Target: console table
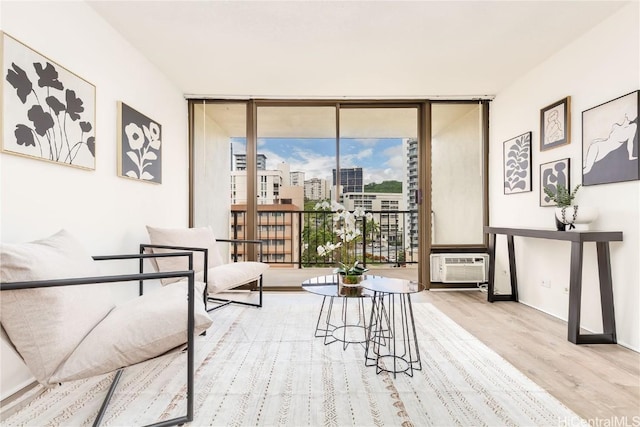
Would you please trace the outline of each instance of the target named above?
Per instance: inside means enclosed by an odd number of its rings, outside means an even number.
[[[609,241],[623,241],[622,232],[616,231],[560,231],[543,229],[509,228],[485,226],[483,231],[489,235],[489,253],[490,259],[488,289],[488,301],[518,301],[514,240],[514,236],[558,240],[571,242],[569,296],[568,327],[568,340],[575,344],[585,344],[616,343],[616,335],[609,246]],[[596,242],[603,327],[603,334],[580,334],[580,318],[582,283],[583,247],[584,242]],[[507,239],[510,276],[511,294],[499,295],[494,295],[495,265],[495,240],[497,234],[505,235]]]

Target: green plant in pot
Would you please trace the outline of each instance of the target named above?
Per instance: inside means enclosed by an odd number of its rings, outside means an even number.
[[[357,259],[357,248],[362,239],[362,233],[360,229],[360,225],[364,221],[373,221],[373,217],[371,213],[365,213],[364,209],[359,207],[352,212],[348,211],[344,206],[336,202],[329,203],[325,201],[316,205],[315,209],[320,210],[331,211],[333,219],[333,231],[336,242],[328,242],[324,245],[317,246],[317,251],[318,255],[325,257],[338,262],[338,267],[333,270],[334,274],[338,274],[342,283],[350,285],[356,285],[360,283],[364,273],[368,270],[361,261]]]
[[[559,184],[554,192],[553,187],[545,187],[544,192],[556,205],[556,226],[559,231],[565,231],[568,224],[570,230],[575,228],[575,223],[588,223],[597,217],[597,213],[595,209],[588,207],[581,207],[573,203],[578,191],[581,187],[579,183],[571,192],[569,188]]]
[[[348,266],[341,262],[340,262],[338,267],[333,272],[341,275],[344,284],[356,284],[360,283],[363,275],[368,270],[360,261],[356,261],[353,265]]]
[[[577,192],[581,186],[581,184],[578,184],[571,193],[568,188],[560,184],[559,184],[556,191],[553,190],[552,187],[546,186],[544,189],[545,194],[555,203],[558,208],[567,207],[573,205],[573,201],[575,198]]]

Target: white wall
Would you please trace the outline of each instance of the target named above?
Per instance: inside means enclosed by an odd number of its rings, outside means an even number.
[[[145,224],[180,227],[188,225],[188,179],[187,108],[181,92],[159,71],[108,25],[84,2],[50,1],[44,2],[0,2],[1,29],[57,63],[96,85],[96,170],[88,171],[0,153],[0,236],[2,242],[22,242],[44,237],[64,228],[76,235],[92,254],[137,253],[139,243],[148,241]],[[157,185],[119,178],[116,166],[116,101],[122,101],[162,124],[163,139],[162,154],[163,160],[162,185]],[[2,342],[0,380],[1,398],[6,397],[32,378],[6,344]],[[123,272],[112,265],[105,265],[104,271]],[[121,296],[128,291],[119,286],[117,290]],[[133,266],[128,272],[135,272],[137,267]]]
[[[491,106],[490,195],[490,224],[496,226],[554,228],[553,207],[539,207],[539,164],[567,157],[571,159],[571,186],[582,182],[581,167],[582,161],[581,112],[592,107],[640,88],[639,4],[634,2],[569,45],[498,94]],[[612,270],[618,343],[640,351],[640,317],[638,307],[640,300],[640,244],[640,181],[582,187],[578,192],[577,204],[596,206],[600,216],[592,225],[593,229],[623,231],[624,242],[611,244]],[[519,295],[522,302],[566,320],[568,313],[568,295],[565,291],[569,277],[569,243],[516,237]],[[528,131],[533,131],[533,192],[503,196],[502,146],[504,141]],[[540,109],[567,96],[571,96],[571,141],[568,145],[541,152],[539,148],[539,119]],[[585,244],[582,309],[582,326],[591,331],[602,332],[595,244]],[[497,278],[499,289],[507,291],[507,262],[504,236],[498,236]],[[551,280],[551,288],[540,286],[543,279]]]

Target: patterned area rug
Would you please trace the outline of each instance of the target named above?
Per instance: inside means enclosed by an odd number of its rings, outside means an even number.
[[[212,313],[214,323],[206,335],[197,339],[195,420],[191,425],[238,426],[271,425],[304,426],[448,426],[515,425],[522,426],[577,425],[582,422],[578,416],[430,304],[417,302],[413,305],[423,370],[414,372],[413,377],[383,373],[377,375],[375,367],[365,367],[363,346],[355,344],[344,349],[339,342],[324,346],[323,339],[313,337],[322,298],[314,295],[267,294],[263,309],[230,306]],[[103,425],[127,426],[144,424],[184,414],[185,356],[178,353],[126,369]],[[92,379],[64,384],[44,392],[24,408],[3,420],[2,425],[91,425],[110,383],[112,374]]]

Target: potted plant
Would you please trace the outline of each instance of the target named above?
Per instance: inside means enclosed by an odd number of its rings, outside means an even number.
[[[328,242],[324,245],[317,246],[317,254],[324,257],[336,255],[338,266],[333,272],[338,275],[341,284],[350,285],[358,285],[367,269],[361,261],[357,259],[357,248],[358,244],[362,239],[362,233],[358,225],[362,221],[372,221],[373,217],[371,213],[365,213],[364,208],[357,208],[352,212],[348,211],[344,206],[336,202],[329,203],[325,201],[316,205],[315,210],[331,210],[333,212],[333,232],[338,240],[336,243]]]
[[[574,200],[578,191],[582,187],[579,183],[572,191],[568,188],[562,185],[558,185],[555,190],[550,186],[546,186],[544,189],[545,194],[556,204],[555,218],[556,226],[559,231],[565,231],[568,224],[569,229],[574,229],[576,224],[585,224],[594,220],[597,216],[597,212],[594,208],[581,206],[574,204]]]
[[[569,189],[559,183],[555,192],[551,186],[546,186],[544,189],[545,194],[555,203],[558,208],[567,207],[572,205],[578,191],[582,184],[578,184],[573,191],[569,192]]]

